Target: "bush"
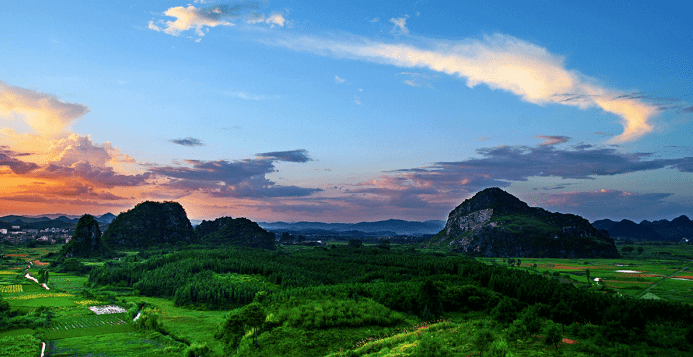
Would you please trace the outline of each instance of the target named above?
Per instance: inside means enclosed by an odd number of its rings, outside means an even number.
[[[435,333],[426,333],[423,337],[419,342],[414,355],[416,357],[439,357],[452,356],[452,352],[440,339]]]
[[[508,345],[506,341],[502,339],[493,342],[488,350],[483,352],[481,355],[483,357],[514,357],[514,354],[510,350]]]
[[[204,357],[211,356],[212,352],[209,347],[205,344],[202,344],[194,343],[184,350],[183,355],[185,357]]]
[[[484,328],[477,331],[475,334],[473,341],[474,346],[480,351],[486,351],[491,344],[497,339],[493,331]]]

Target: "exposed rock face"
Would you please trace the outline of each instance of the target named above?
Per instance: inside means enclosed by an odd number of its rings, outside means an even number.
[[[478,193],[455,208],[449,215],[445,229],[429,240],[425,246],[445,247],[462,252],[487,256],[504,257],[617,257],[618,253],[614,244],[606,231],[596,229],[586,220],[578,216],[569,214],[552,213],[540,208],[533,208],[499,188],[489,188]]]
[[[217,245],[221,247],[228,245],[256,247],[268,249],[275,249],[275,235],[263,229],[256,223],[244,218],[240,218],[234,219],[230,217],[222,217],[212,221],[204,221],[196,227],[196,232],[203,243]]]
[[[66,244],[59,254],[68,257],[88,257],[101,256],[108,253],[109,251],[105,246],[102,240],[102,235],[97,221],[93,216],[86,214],[79,219],[76,227],[75,232],[69,243]]]
[[[139,204],[129,211],[119,214],[110,224],[104,235],[104,239],[109,246],[121,248],[136,249],[167,244],[189,244],[197,241],[195,233],[183,207],[178,202],[155,202],[147,201]]]

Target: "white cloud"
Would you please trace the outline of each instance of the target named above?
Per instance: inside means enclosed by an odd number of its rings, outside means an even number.
[[[167,10],[164,14],[170,17],[175,17],[176,21],[166,21],[163,31],[168,34],[176,36],[182,32],[193,28],[198,36],[204,36],[203,27],[230,26],[235,25],[224,18],[235,17],[227,12],[227,8],[222,6],[216,6],[208,8],[196,8],[191,5],[186,8],[182,6],[174,7]],[[150,21],[149,28],[158,31],[162,30]]]
[[[409,34],[409,31],[406,26],[406,21],[408,17],[409,16],[404,16],[406,17],[395,18],[391,18],[389,21],[394,24],[394,26],[390,33],[405,35]]]
[[[517,95],[524,101],[540,105],[557,104],[576,106],[582,109],[599,108],[620,118],[624,129],[623,133],[613,138],[611,142],[622,142],[636,140],[654,129],[649,121],[658,111],[656,107],[635,97],[625,95],[620,91],[607,88],[597,84],[591,79],[574,70],[565,68],[563,57],[551,53],[544,48],[508,35],[497,34],[479,39],[469,39],[456,42],[425,39],[420,39],[419,43],[429,44],[427,49],[406,44],[379,43],[354,36],[342,39],[307,36],[291,38],[287,37],[266,42],[296,50],[312,52],[321,55],[362,60],[405,68],[424,68],[464,78],[470,88],[483,84],[493,89],[503,90]]]
[[[286,20],[281,14],[275,13],[269,16],[265,21],[265,23],[269,24],[272,26],[276,25],[280,27],[284,27]]]
[[[260,23],[264,23],[270,25],[270,27],[276,27],[274,26],[284,27],[286,22],[285,18],[281,14],[277,13],[273,13],[268,17],[262,14],[258,14],[255,16],[247,20],[246,22],[251,24]]]
[[[334,77],[336,83],[339,84],[344,83],[346,80],[335,75],[335,79]]]

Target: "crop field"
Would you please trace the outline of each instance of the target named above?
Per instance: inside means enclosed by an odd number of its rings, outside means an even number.
[[[52,273],[49,280],[51,285],[56,289],[75,294],[79,293],[84,287],[84,283],[88,280],[86,276],[80,276],[70,275],[62,273]]]
[[[552,275],[558,274],[564,281],[579,285],[588,285],[587,274],[589,268],[590,284],[594,286],[603,286],[614,289],[623,295],[637,297],[643,294],[646,289],[656,285],[649,292],[660,298],[671,301],[689,302],[693,301],[693,273],[689,270],[679,271],[687,266],[689,262],[676,259],[650,259],[633,256],[626,256],[618,259],[570,259],[548,258],[518,258],[521,262],[521,266],[516,268]],[[498,258],[479,258],[484,262],[498,264],[508,264],[506,259]],[[667,252],[663,247],[658,247],[658,251]],[[681,250],[680,246],[671,246],[675,249]],[[665,278],[676,273],[673,277],[678,279]],[[595,282],[594,278],[599,278],[600,282]],[[684,280],[689,277],[690,281]]]
[[[12,285],[8,285],[0,286],[0,293],[7,294],[11,294],[22,293],[23,291],[22,285],[16,284]]]
[[[133,325],[129,323],[129,317],[124,313],[119,314],[95,315],[60,319],[52,322],[51,326],[47,329],[45,335],[47,339],[53,340],[83,336],[87,336],[101,334],[128,332],[134,331]]]
[[[173,340],[162,340],[151,334],[145,334],[137,332],[118,332],[116,333],[89,335],[71,337],[53,341],[49,344],[47,356],[68,356],[81,357],[92,356],[115,357],[129,356],[133,357],[158,356],[166,357],[173,356],[179,357],[183,348],[180,343]]]

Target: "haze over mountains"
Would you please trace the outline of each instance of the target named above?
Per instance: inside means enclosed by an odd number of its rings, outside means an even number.
[[[440,220],[418,221],[409,221],[394,219],[371,222],[347,223],[298,222],[293,223],[279,222],[270,223],[266,222],[257,222],[263,229],[273,230],[307,232],[314,232],[319,231],[336,233],[351,232],[355,231],[372,234],[393,235],[415,235],[434,234],[440,231],[445,225],[445,221]]]
[[[648,240],[646,241],[661,241],[676,242],[685,239],[693,239],[693,222],[687,216],[683,215],[670,221],[666,220],[662,220],[652,221],[644,220],[638,224],[630,220],[625,219],[618,222],[607,219],[597,220],[593,224],[596,228],[608,230],[612,238],[625,239],[636,241]]]

